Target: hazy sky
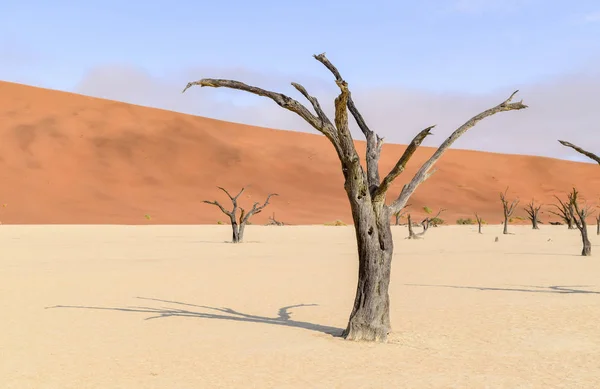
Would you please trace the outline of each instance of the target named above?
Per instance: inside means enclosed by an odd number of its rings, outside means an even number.
[[[294,2],[261,0],[251,1],[143,1],[87,0],[22,1],[0,0],[0,79],[256,125],[313,132],[308,125],[266,99],[245,95],[241,92],[199,88],[180,94],[187,81],[203,78],[232,78],[287,93],[303,101],[288,82],[301,82],[330,109],[337,90],[328,71],[311,56],[324,51],[350,84],[354,99],[373,128],[392,143],[406,143],[423,127],[437,123],[436,136],[427,139],[426,145],[438,145],[454,128],[480,111],[503,101],[515,88],[530,107],[524,111],[505,113],[487,119],[457,142],[455,147],[501,152],[579,159],[577,154],[557,144],[557,137],[600,152],[600,2],[596,0],[445,0],[397,1],[373,0],[366,2],[311,0]]]

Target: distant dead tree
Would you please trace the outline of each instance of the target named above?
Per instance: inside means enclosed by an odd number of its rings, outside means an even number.
[[[502,203],[503,209],[504,221],[504,225],[503,234],[508,234],[508,226],[509,218],[511,217],[519,202],[519,199],[515,199],[509,204],[506,198],[506,194],[508,190],[508,186],[504,193],[500,192],[500,198]]]
[[[407,222],[409,235],[408,235],[407,239],[420,239],[420,238],[419,234],[415,234],[413,228],[413,224],[411,220],[411,217],[410,212],[407,216]]]
[[[538,204],[535,204],[533,198],[530,203],[527,204],[524,208],[528,215],[529,220],[532,222],[532,229],[539,229],[538,222],[538,215],[542,205]]]
[[[271,217],[270,215],[268,222],[267,221],[267,225],[283,226],[286,224],[280,221],[276,220],[274,211]]]
[[[407,211],[406,208],[410,207],[411,205],[412,204],[407,204],[401,209],[394,213],[395,219],[395,224],[396,226],[400,224],[400,219],[405,215]]]
[[[590,212],[590,207],[586,205],[580,207],[578,203],[578,192],[574,187],[572,191],[568,196],[569,202],[572,206],[570,209],[571,210],[573,219],[576,226],[579,230],[581,234],[583,246],[582,252],[581,256],[591,256],[591,243],[588,238],[588,235],[586,219],[592,212]]]
[[[245,188],[242,188],[236,196],[232,196],[227,190],[221,187],[217,188],[221,190],[229,197],[233,205],[233,209],[230,211],[226,210],[219,202],[205,200],[202,202],[217,206],[221,211],[229,217],[233,231],[232,236],[232,243],[239,243],[243,242],[243,238],[245,227],[252,216],[261,212],[269,203],[269,199],[273,196],[278,196],[275,193],[269,194],[263,205],[259,205],[256,201],[247,213],[244,208],[238,207],[238,197],[244,192]],[[238,220],[236,213],[239,208],[241,212]]]
[[[481,234],[482,234],[482,223],[483,221],[481,217],[476,213],[475,212],[475,216],[478,226],[478,233]]]
[[[567,225],[570,230],[576,228],[574,224],[573,215],[573,206],[567,198],[566,202],[560,199],[558,196],[554,195],[558,202],[558,204],[552,204],[557,210],[557,212],[553,211],[547,211],[557,216],[563,220]]]
[[[598,214],[596,215],[597,229],[597,235],[600,235],[600,214]]]
[[[528,108],[522,101],[511,102],[517,91],[501,103],[472,117],[452,133],[417,171],[413,178],[404,186],[396,199],[390,204],[386,205],[386,195],[393,182],[404,170],[409,160],[426,137],[431,134],[432,126],[425,128],[414,137],[396,163],[382,180],[379,175],[379,159],[384,140],[369,127],[353,101],[348,85],[338,70],[323,53],[313,57],[332,73],[340,92],[335,101],[335,117],[332,121],[322,108],[317,98],[313,96],[299,83],[291,84],[312,105],[313,112],[296,100],[288,96],[233,80],[219,79],[203,79],[188,83],[183,92],[194,86],[234,89],[269,98],[281,107],[295,113],[328,139],[338,155],[345,182],[344,186],[351,208],[356,236],[359,265],[355,301],[345,330],[342,335],[346,339],[385,342],[391,329],[389,310],[389,287],[394,244],[391,233],[391,216],[403,208],[419,185],[434,173],[433,167],[447,149],[462,135],[480,121],[498,113]],[[366,171],[362,165],[349,128],[349,111],[366,139]]]
[[[558,142],[562,144],[564,146],[569,147],[573,149],[579,153],[593,160],[599,164],[600,164],[600,157],[577,146],[569,142],[562,140],[558,140]]]

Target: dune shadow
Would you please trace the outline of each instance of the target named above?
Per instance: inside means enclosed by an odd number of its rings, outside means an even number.
[[[598,291],[575,289],[572,288],[580,288],[589,287],[589,285],[561,286],[550,286],[546,287],[540,286],[522,285],[518,288],[481,287],[471,286],[443,285],[413,284],[403,284],[409,286],[436,287],[445,288],[468,289],[487,291],[504,291],[515,292],[538,293],[574,294],[600,294],[600,292]]]
[[[242,322],[267,324],[299,328],[324,333],[336,337],[341,337],[343,329],[334,327],[294,320],[291,319],[291,314],[290,309],[301,307],[314,306],[318,306],[318,304],[301,304],[286,306],[279,309],[276,317],[270,317],[247,314],[225,307],[219,308],[192,304],[174,301],[143,297],[136,297],[137,299],[181,306],[199,308],[194,310],[184,309],[173,307],[157,307],[141,306],[119,307],[84,306],[58,305],[44,308],[47,309],[66,308],[96,310],[104,310],[137,313],[146,313],[151,315],[143,320],[150,320],[171,317],[188,317],[195,318],[224,320]],[[201,310],[213,311],[211,312],[202,312]]]

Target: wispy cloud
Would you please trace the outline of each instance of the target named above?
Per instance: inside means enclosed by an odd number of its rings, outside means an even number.
[[[597,124],[600,120],[597,104],[600,99],[600,71],[587,71],[576,74],[560,76],[542,83],[515,86],[483,95],[434,93],[394,86],[353,89],[353,98],[369,124],[390,143],[408,143],[417,132],[428,125],[437,124],[434,136],[428,138],[423,145],[438,146],[454,129],[479,112],[501,102],[515,89],[521,90],[517,98],[523,98],[530,108],[523,111],[504,113],[486,119],[457,142],[454,147],[495,152],[536,155],[564,158],[577,157],[575,152],[560,145],[556,139],[563,139],[586,146],[589,150],[600,152],[600,139],[597,135]],[[98,67],[80,82],[75,91],[79,93],[241,123],[274,128],[313,132],[312,128],[291,112],[282,109],[267,99],[225,89],[194,88],[181,95],[181,91],[187,82],[203,77],[230,78],[284,93],[304,101],[290,84],[291,80],[299,82],[320,99],[322,106],[333,117],[333,100],[338,92],[328,73],[321,79],[294,75],[263,73],[241,68],[201,68],[187,69],[169,78],[157,77],[137,67],[115,66]],[[362,134],[353,126],[357,139],[362,139]]]
[[[490,12],[513,12],[525,7],[540,1],[538,0],[456,0],[453,4],[453,9],[458,12],[472,14],[478,14]]]
[[[600,11],[595,11],[597,12],[591,12],[585,15],[584,16],[583,18],[584,22],[589,23],[593,23],[600,22]]]

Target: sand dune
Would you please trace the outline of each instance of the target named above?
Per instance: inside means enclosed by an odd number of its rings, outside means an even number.
[[[255,223],[264,223],[272,211],[282,221],[294,224],[320,224],[338,219],[349,223],[351,218],[343,187],[343,179],[335,153],[323,136],[254,127],[10,83],[2,82],[0,86],[0,181],[0,203],[8,205],[0,210],[0,220],[5,224],[88,224],[212,224],[224,219],[218,209],[201,203],[205,199],[226,199],[214,186],[221,185],[233,191],[242,186],[249,188],[242,200],[247,207],[255,201],[262,201],[268,192],[280,193],[268,210],[254,218]],[[438,164],[439,172],[418,190],[411,201],[418,214],[423,206],[448,209],[443,217],[450,222],[478,211],[488,221],[498,223],[500,219],[498,193],[510,184],[511,194],[528,201],[532,196],[543,202],[552,201],[551,195],[576,185],[587,199],[595,200],[600,193],[599,166],[545,158],[450,150]],[[416,153],[407,170],[392,189],[389,195],[397,195],[401,187],[432,152],[432,148],[422,148]],[[388,171],[405,148],[400,145],[385,145],[381,164],[382,173]],[[365,143],[357,142],[362,154]]]
[[[515,235],[503,236],[495,243],[502,227],[488,225],[480,236],[471,225],[432,228],[424,240],[404,240],[406,227],[394,227],[396,250],[390,291],[393,334],[389,344],[353,343],[335,337],[346,324],[354,299],[357,265],[353,227],[300,226],[296,227],[248,226],[246,245],[233,245],[222,242],[230,237],[228,226],[4,226],[0,235],[0,309],[3,318],[0,327],[0,381],[5,389],[218,388],[461,388],[596,389],[600,387],[600,292],[598,251],[589,259],[577,256],[581,248],[578,232],[548,225],[536,232],[527,227],[513,227]],[[590,235],[595,250],[600,250],[600,236]]]

